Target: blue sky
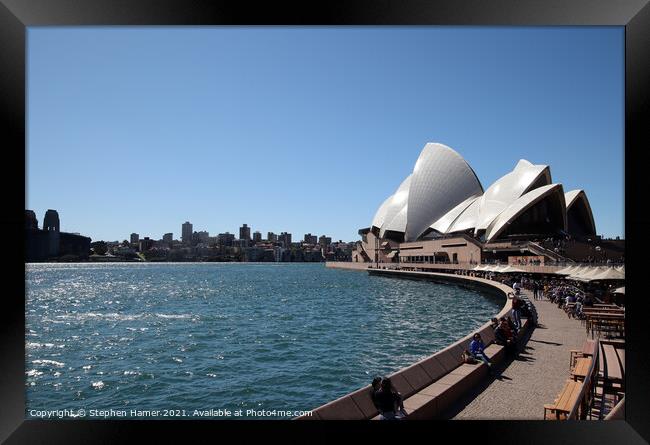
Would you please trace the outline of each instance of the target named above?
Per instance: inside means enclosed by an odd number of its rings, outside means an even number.
[[[459,152],[471,165],[485,188],[512,169],[520,158],[551,166],[552,180],[563,184],[565,191],[582,187],[588,194],[599,234],[624,237],[624,29],[620,27],[413,27],[257,27],[152,27],[57,28],[33,27],[28,29],[28,122],[26,207],[35,211],[40,225],[48,207],[60,211],[62,231],[79,232],[96,240],[124,240],[133,232],[159,239],[167,231],[180,238],[181,224],[189,219],[195,230],[236,233],[243,222],[262,233],[288,231],[297,239],[309,232],[347,241],[358,240],[357,229],[369,226],[376,209],[411,171],[426,142],[442,142]]]

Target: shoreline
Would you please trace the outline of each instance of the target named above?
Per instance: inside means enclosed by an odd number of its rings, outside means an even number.
[[[324,264],[326,261],[318,262],[264,262],[242,261],[226,261],[222,262],[216,261],[80,261],[76,262],[58,261],[51,261],[49,262],[25,262],[24,265],[53,264],[68,264],[72,265],[79,264],[242,264],[265,265],[292,264]]]

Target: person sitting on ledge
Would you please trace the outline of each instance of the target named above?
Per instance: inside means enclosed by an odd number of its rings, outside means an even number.
[[[518,332],[518,329],[512,319],[509,315],[505,315],[500,319],[500,323],[504,321],[504,319],[506,324],[507,330],[507,334],[509,338],[514,338]]]
[[[384,378],[381,383],[381,388],[375,395],[378,405],[381,420],[390,420],[403,419],[407,414],[404,408],[401,394],[395,390],[390,379],[391,378]]]
[[[473,339],[470,343],[470,353],[474,359],[483,361],[487,365],[490,370],[491,368],[491,363],[489,359],[484,352],[485,346],[479,333],[474,333]]]
[[[372,385],[371,392],[371,398],[374,405],[381,412],[379,404],[377,400],[377,392],[380,391],[381,387],[381,381],[382,381],[381,377],[376,377],[372,380],[371,387]]]
[[[493,326],[494,328],[495,339],[495,343],[502,346],[507,346],[508,344],[508,337],[506,332],[504,328],[499,324],[496,325],[498,326]]]
[[[513,331],[510,325],[512,323],[508,316],[503,316],[500,321],[499,325],[495,333],[495,337],[497,340],[497,344],[504,346],[508,352],[514,352],[516,349],[516,343]]]

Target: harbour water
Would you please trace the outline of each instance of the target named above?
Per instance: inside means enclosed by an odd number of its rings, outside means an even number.
[[[504,301],[457,285],[369,276],[363,272],[326,269],[323,264],[149,263],[93,264],[26,264],[26,418],[40,417],[54,410],[82,411],[87,418],[163,418],[171,416],[227,418],[239,409],[246,418],[291,418],[290,412],[312,409],[369,383],[374,376],[388,374],[437,351],[475,329],[499,311]],[[146,411],[139,415],[130,410]]]

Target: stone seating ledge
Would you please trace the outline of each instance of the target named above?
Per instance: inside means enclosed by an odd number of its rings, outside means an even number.
[[[465,349],[469,349],[469,344],[475,332],[479,332],[486,345],[485,353],[496,366],[505,360],[505,347],[496,344],[493,330],[490,321],[451,345],[416,363],[389,375],[394,387],[402,394],[408,419],[426,419],[439,418],[453,403],[461,398],[478,385],[488,376],[488,366],[482,362],[477,364],[467,364],[462,362],[462,354]],[[379,413],[371,400],[371,384],[319,407],[312,411],[312,415],[304,415],[294,419],[298,420],[366,420],[379,418]],[[474,277],[462,277],[497,288],[506,295],[514,290],[500,283]],[[532,322],[522,317],[522,327],[518,334],[518,340],[522,339],[531,328]],[[499,318],[509,312],[510,303],[506,296],[506,304],[496,317]],[[439,275],[446,279],[446,274],[439,274],[411,272],[407,274]]]

